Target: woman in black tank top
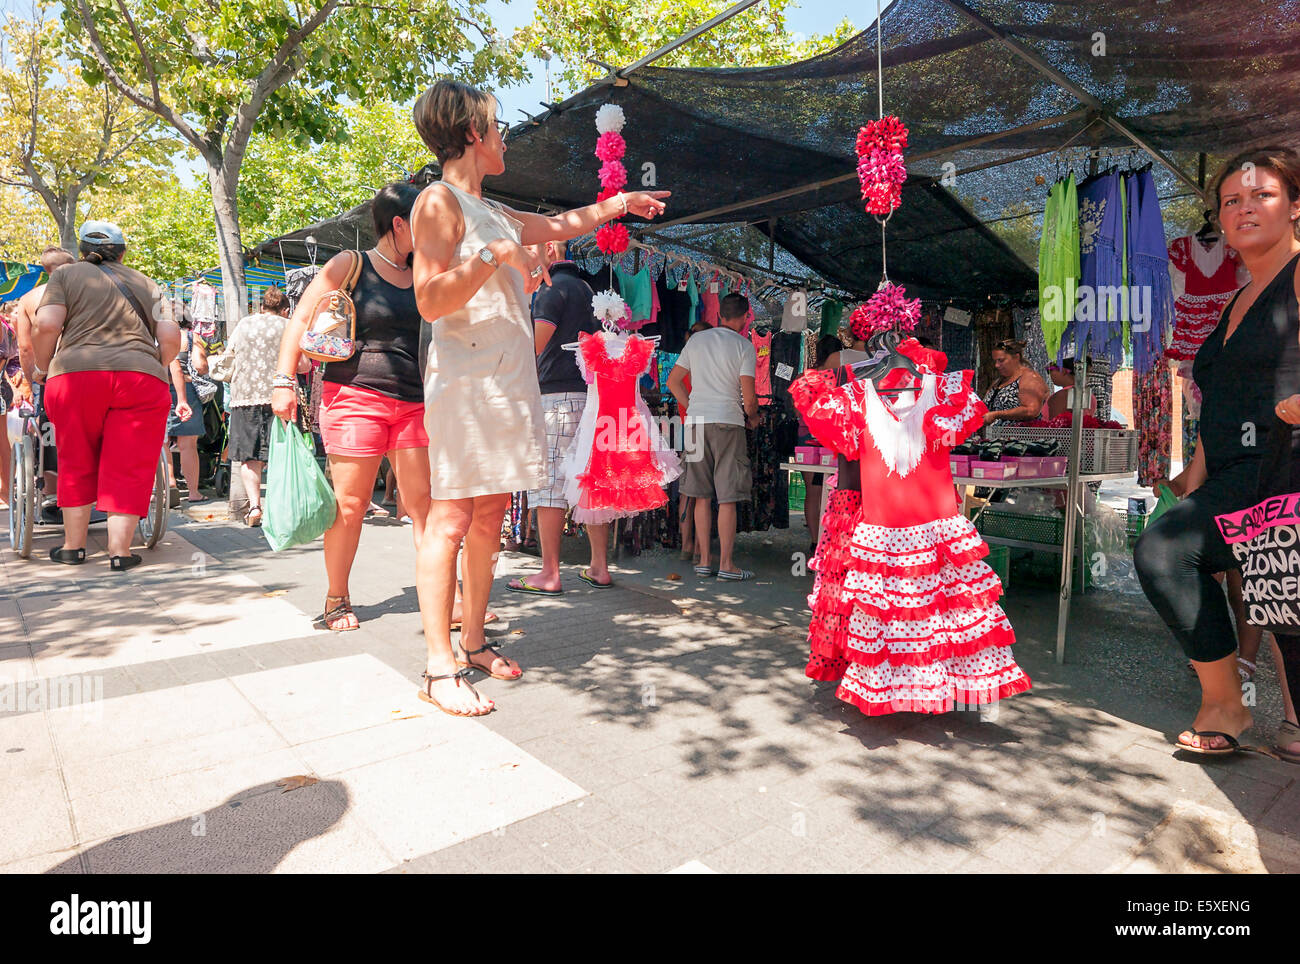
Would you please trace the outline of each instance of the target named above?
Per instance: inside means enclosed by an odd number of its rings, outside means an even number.
[[[1194,379],[1203,396],[1199,438],[1192,461],[1177,478],[1163,483],[1183,499],[1146,531],[1134,549],[1135,565],[1145,594],[1186,651],[1200,680],[1203,700],[1192,727],[1178,736],[1178,747],[1192,753],[1218,755],[1235,752],[1238,738],[1253,722],[1242,696],[1236,657],[1236,634],[1217,575],[1240,567],[1215,524],[1215,517],[1255,505],[1263,488],[1278,480],[1260,478],[1266,455],[1282,442],[1277,433],[1290,434],[1289,481],[1300,478],[1300,345],[1300,156],[1287,149],[1263,149],[1234,157],[1215,181],[1220,223],[1228,243],[1237,249],[1254,280],[1235,296],[1194,360]],[[1274,747],[1282,757],[1300,763],[1300,734],[1293,704],[1300,702],[1300,636],[1277,636],[1280,675],[1289,691],[1285,722]]]
[[[371,250],[360,252],[361,270],[351,295],[356,311],[355,350],[347,360],[329,363],[324,367],[320,427],[331,466],[331,477],[338,508],[334,523],[324,534],[324,553],[329,585],[323,614],[316,622],[335,632],[354,630],[360,625],[350,603],[349,578],[380,465],[387,454],[396,474],[402,507],[410,519],[417,551],[424,533],[430,505],[430,477],[420,361],[421,330],[426,326],[416,305],[410,265],[412,246],[409,216],[421,189],[405,181],[382,187],[371,204],[377,241]],[[277,372],[290,373],[296,371],[300,340],[322,295],[344,285],[355,254],[346,251],[332,258],[306,289],[282,337]],[[292,419],[297,402],[294,389],[274,388],[271,409],[281,418]]]

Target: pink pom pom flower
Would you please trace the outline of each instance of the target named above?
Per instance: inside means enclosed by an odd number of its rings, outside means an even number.
[[[619,161],[624,157],[626,150],[626,143],[619,131],[607,131],[598,137],[595,150],[595,156],[602,161]]]
[[[616,191],[620,190],[627,184],[627,171],[620,161],[607,161],[600,167],[599,178],[602,187],[607,190],[612,189]]]
[[[873,333],[897,328],[905,333],[914,330],[920,319],[920,299],[907,299],[904,287],[887,282],[865,302],[850,314],[850,327],[856,339],[864,340]]]
[[[906,179],[906,170],[901,150],[907,146],[908,132],[897,117],[890,116],[869,123],[861,128],[857,137],[856,148],[859,159],[857,171],[867,212],[886,216],[901,205],[901,188]]]
[[[616,255],[624,252],[629,248],[630,238],[627,229],[622,223],[612,222],[599,227],[596,232],[595,238],[598,249],[603,253],[609,255]]]

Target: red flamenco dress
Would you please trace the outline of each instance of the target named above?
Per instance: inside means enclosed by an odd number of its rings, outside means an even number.
[[[989,550],[971,523],[958,512],[949,464],[949,449],[981,427],[986,408],[971,390],[971,371],[941,373],[946,360],[939,352],[922,356],[911,340],[899,348],[911,357],[926,357],[932,365],[917,364],[922,376],[906,378],[910,390],[891,404],[879,395],[873,382],[856,380],[818,392],[815,383],[795,398],[812,433],[825,445],[861,463],[862,506],[849,519],[837,518],[824,530],[816,558],[820,582],[810,600],[824,630],[813,641],[813,668],[825,673],[842,660],[844,669],[836,695],[871,716],[900,712],[940,713],[989,703],[1030,689],[1031,682],[1012,657],[1013,631],[998,602],[1001,581],[983,559]]]
[[[668,499],[663,487],[680,475],[680,460],[664,441],[638,389],[639,378],[650,368],[655,343],[641,336],[600,332],[580,334],[577,352],[578,367],[589,386],[587,402],[577,432],[567,456],[565,498],[573,508],[573,520],[586,524],[603,524],[665,505]]]

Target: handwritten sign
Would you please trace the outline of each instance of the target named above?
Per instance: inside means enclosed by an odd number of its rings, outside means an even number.
[[[1249,623],[1282,634],[1300,634],[1300,492],[1267,499],[1248,509],[1215,517],[1216,525],[1240,565],[1243,579],[1242,594]]]

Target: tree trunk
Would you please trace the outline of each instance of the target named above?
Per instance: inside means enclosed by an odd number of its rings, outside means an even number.
[[[79,254],[78,243],[77,219],[78,215],[77,205],[83,188],[80,182],[75,182],[59,197],[60,209],[55,215],[60,237],[60,246],[75,256]]]
[[[222,292],[224,304],[224,330],[221,334],[224,340],[247,311],[247,301],[243,255],[236,199],[238,171],[232,173],[225,170],[225,165],[214,165],[209,161],[208,175],[214,204],[215,223],[222,277]]]

